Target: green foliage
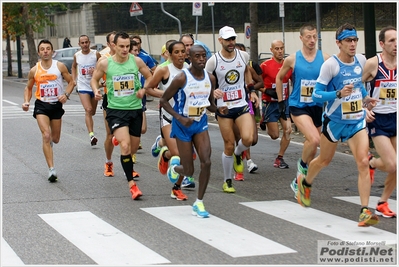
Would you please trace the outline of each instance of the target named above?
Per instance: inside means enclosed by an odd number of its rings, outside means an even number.
[[[66,5],[59,3],[44,3],[30,2],[28,3],[3,3],[3,38],[7,33],[13,38],[16,36],[25,34],[26,25],[30,25],[33,31],[38,32],[42,32],[46,26],[55,26],[49,19],[48,15],[54,12],[55,10],[64,9],[66,10]],[[23,8],[27,8],[28,16],[22,16]]]

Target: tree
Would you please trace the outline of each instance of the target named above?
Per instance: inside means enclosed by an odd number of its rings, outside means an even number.
[[[15,40],[17,36],[25,35],[28,49],[29,61],[30,68],[32,67],[38,62],[38,56],[34,40],[34,32],[43,32],[46,26],[54,26],[54,23],[51,22],[47,14],[55,11],[66,10],[65,4],[41,3],[26,2],[24,3],[3,3],[3,38],[7,38],[7,36],[13,40]],[[11,55],[10,46],[8,45],[7,55],[9,64],[11,64]]]

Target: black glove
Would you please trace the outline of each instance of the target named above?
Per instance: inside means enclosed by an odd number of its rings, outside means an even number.
[[[279,108],[280,117],[285,120],[287,120],[287,118],[285,113],[286,107],[284,99],[283,101],[280,101],[278,102]]]

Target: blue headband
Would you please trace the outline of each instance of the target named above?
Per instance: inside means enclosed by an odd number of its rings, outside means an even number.
[[[357,37],[357,33],[355,29],[350,30],[346,29],[344,30],[338,35],[337,40],[341,41],[346,38],[351,37]]]

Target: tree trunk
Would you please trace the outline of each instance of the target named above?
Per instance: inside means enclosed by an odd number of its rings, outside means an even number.
[[[6,41],[7,45],[6,44],[7,58],[8,71],[7,74],[9,76],[13,76],[12,69],[12,57],[10,43],[11,45],[10,35],[7,33]]]
[[[27,19],[25,20],[24,21],[24,26],[26,39],[28,50],[29,60],[29,64],[31,68],[35,66],[35,65],[38,61],[38,55],[37,50],[35,45],[34,36],[33,30],[31,24],[27,21],[30,21]],[[22,16],[26,18],[30,17],[29,16],[29,4],[27,3],[23,3],[22,6]]]
[[[251,3],[249,4],[250,14],[250,25],[251,29],[250,38],[250,56],[252,61],[256,63],[258,63],[258,3]]]

